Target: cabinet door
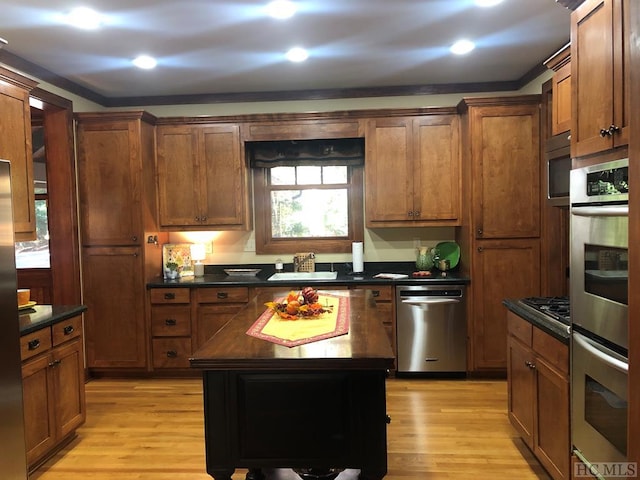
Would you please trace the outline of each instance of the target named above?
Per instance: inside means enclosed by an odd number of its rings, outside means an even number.
[[[88,368],[117,367],[143,368],[147,366],[146,356],[146,343],[144,313],[144,285],[141,249],[134,247],[104,248],[93,247],[83,249],[84,302],[89,307],[85,315],[85,324],[87,363]]]
[[[203,194],[203,213],[202,224],[209,226],[244,226],[248,221],[245,217],[246,193],[246,166],[241,153],[241,145],[238,125],[221,125],[217,126],[198,127],[200,181]]]
[[[129,121],[82,122],[78,123],[78,168],[82,245],[99,245],[104,246],[141,244],[143,233],[141,206],[141,177],[142,165],[138,122]]]
[[[479,370],[488,369],[505,369],[507,365],[506,343],[507,339],[506,317],[502,300],[506,298],[520,298],[540,295],[540,245],[538,239],[520,239],[522,240],[476,241],[476,250],[473,260],[473,272],[471,324],[473,339],[473,369]]]
[[[474,228],[477,239],[540,237],[540,135],[539,104],[495,106],[471,108],[471,136],[473,188]]]
[[[55,422],[55,409],[53,392],[54,388],[53,381],[49,373],[51,360],[51,355],[45,354],[23,363],[22,368],[23,390],[23,404],[25,423],[25,435],[27,462],[30,466],[53,447],[56,441]]]
[[[539,357],[535,360],[536,384],[537,388],[536,395],[536,430],[534,452],[542,464],[556,480],[570,478],[570,460],[569,389],[569,379]]]
[[[198,138],[193,128],[189,126],[158,126],[157,131],[157,158],[159,221],[161,226],[179,226],[200,225],[203,213],[200,199],[201,181],[197,159],[198,145]]]
[[[379,223],[412,221],[414,208],[413,201],[413,155],[412,132],[413,125],[411,118],[389,118],[368,120],[366,136],[365,192],[366,223],[368,227],[374,227]]]
[[[572,13],[571,30],[571,56],[573,92],[572,155],[578,157],[606,150],[628,143],[628,102],[630,89],[628,63],[628,0],[587,0]],[[601,134],[602,130],[607,130],[611,125],[620,130],[609,134]]]
[[[55,385],[56,427],[58,438],[63,438],[75,430],[84,423],[86,414],[85,409],[84,367],[82,343],[80,337],[66,343],[55,349],[53,353],[53,359],[55,366],[52,370]]]
[[[413,165],[414,193],[414,220],[419,221],[451,221],[453,225],[458,223],[460,212],[461,182],[460,169],[461,159],[460,155],[459,120],[457,115],[434,115],[414,119],[414,146],[413,151],[415,156]]]
[[[533,448],[534,430],[534,403],[535,399],[534,390],[535,383],[534,373],[530,365],[533,365],[534,356],[531,350],[513,337],[509,336],[507,342],[508,397],[508,415],[511,423],[529,447]]]
[[[36,239],[35,213],[31,129],[29,98],[29,91],[4,80],[3,70],[0,66],[0,130],[2,134],[2,142],[0,142],[0,158],[11,161],[11,180],[14,229],[16,241],[27,241]]]

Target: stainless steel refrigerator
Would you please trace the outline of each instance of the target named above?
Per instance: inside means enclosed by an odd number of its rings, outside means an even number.
[[[25,480],[27,476],[23,407],[20,349],[19,327],[16,288],[17,284],[16,273],[10,174],[10,163],[0,159],[0,477],[4,480]]]

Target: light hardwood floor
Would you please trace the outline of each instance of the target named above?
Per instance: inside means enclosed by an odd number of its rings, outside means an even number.
[[[86,383],[87,423],[78,430],[78,437],[31,476],[31,480],[211,480],[205,471],[201,382],[196,379],[173,379],[129,380],[98,379]],[[437,480],[441,479],[478,480],[546,480],[550,479],[509,425],[506,411],[507,401],[506,383],[502,381],[464,380],[390,379],[387,383],[387,410],[392,420],[388,428],[388,473],[384,480]],[[238,469],[232,480],[244,480],[246,471]]]

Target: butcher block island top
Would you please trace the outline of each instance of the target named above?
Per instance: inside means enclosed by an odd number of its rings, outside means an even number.
[[[236,468],[248,468],[247,480],[272,479],[271,472],[281,469],[293,469],[303,478],[315,478],[304,473],[359,470],[359,480],[380,480],[387,474],[386,399],[385,382],[388,370],[393,367],[394,357],[371,291],[320,291],[320,295],[339,296],[348,303],[348,333],[297,346],[289,347],[246,334],[267,309],[265,303],[275,300],[272,293],[258,295],[200,348],[190,360],[192,368],[203,369],[204,420],[207,473],[217,480],[231,480]],[[285,297],[288,292],[282,292],[277,298]],[[290,322],[314,321],[297,319]]]
[[[247,304],[236,316],[216,333],[210,340],[194,353],[190,360],[192,368],[211,369],[233,369],[248,368],[261,370],[278,368],[297,369],[351,368],[358,369],[389,369],[393,367],[394,356],[379,313],[375,306],[375,300],[370,291],[320,290],[321,295],[325,294],[345,298],[349,305],[348,312],[349,330],[347,334],[313,342],[295,347],[280,345],[251,336],[246,333],[267,309],[265,303],[287,295],[288,291],[284,291],[280,294],[260,294]],[[298,319],[290,322],[302,322],[314,320]]]

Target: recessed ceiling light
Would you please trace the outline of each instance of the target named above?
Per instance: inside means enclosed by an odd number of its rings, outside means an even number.
[[[104,22],[103,16],[94,10],[86,7],[78,7],[73,9],[66,15],[65,19],[66,23],[74,27],[87,30],[93,30],[99,28]]]
[[[156,68],[157,62],[154,58],[147,55],[140,55],[133,60],[133,64],[137,67],[143,69],[151,69]]]
[[[455,54],[459,55],[463,55],[468,53],[472,51],[475,47],[475,43],[465,39],[456,41],[450,48],[450,51]]]
[[[475,0],[476,5],[482,7],[491,7],[497,5],[503,1],[504,0]]]
[[[301,62],[306,60],[309,56],[308,51],[302,48],[298,47],[293,47],[295,48],[290,49],[286,54],[287,59],[293,62]]]
[[[292,17],[295,13],[297,9],[296,4],[288,0],[274,0],[268,4],[266,8],[269,15],[275,18],[280,19],[286,19]]]

